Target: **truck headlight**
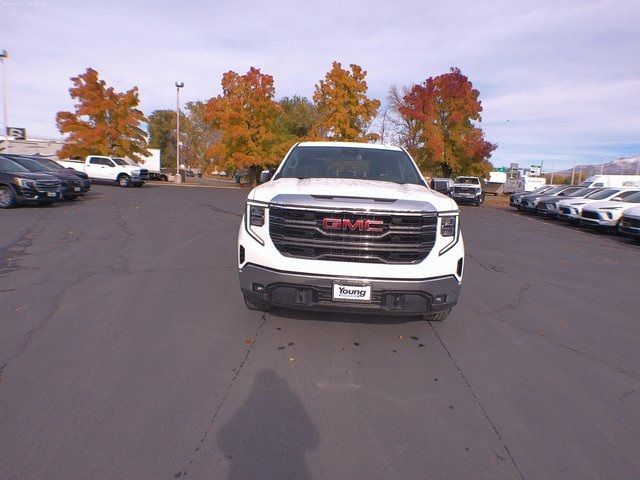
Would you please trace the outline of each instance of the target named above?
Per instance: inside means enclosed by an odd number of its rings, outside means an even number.
[[[260,232],[261,227],[264,227],[266,215],[266,204],[259,204],[251,202],[253,203],[247,203],[247,205],[244,217],[244,221],[245,229],[250,236],[263,246],[265,242],[261,237],[262,232]]]
[[[449,214],[440,216],[440,235],[450,240],[448,242],[439,252],[439,255],[442,255],[454,247],[458,242],[460,237],[459,230],[459,213],[454,214]]]
[[[265,208],[260,206],[250,205],[249,207],[249,211],[250,225],[260,227],[264,226],[265,220]]]
[[[133,171],[132,169],[132,174],[134,175],[138,175],[140,174],[140,170],[138,169],[134,169]]]
[[[446,237],[450,237],[455,236],[456,230],[457,220],[457,216],[448,216],[446,217],[441,217],[441,223],[440,232],[442,236]]]

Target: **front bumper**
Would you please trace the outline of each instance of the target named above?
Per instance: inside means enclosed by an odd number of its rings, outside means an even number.
[[[13,186],[19,203],[45,203],[57,200],[59,200],[61,196],[61,192],[60,188],[49,190],[39,190],[35,188],[27,187],[21,187],[14,184]]]
[[[619,219],[595,219],[580,217],[580,224],[583,226],[598,228],[609,229],[616,228]]]
[[[482,194],[481,192],[478,192],[474,194],[463,193],[459,193],[453,192],[450,196],[457,202],[475,202],[481,198]]]
[[[240,285],[243,293],[276,306],[305,310],[344,311],[367,313],[401,315],[418,315],[449,310],[457,303],[462,284],[452,275],[414,280],[349,277],[337,275],[317,275],[276,270],[248,263],[239,270]],[[332,300],[333,283],[337,281],[342,284],[369,285],[373,288],[371,302],[361,303],[338,301]]]
[[[619,228],[620,233],[631,237],[640,238],[640,219],[635,218],[623,217],[620,223]]]
[[[558,214],[558,209],[557,205],[549,203],[539,203],[536,208],[536,212],[540,215],[552,217],[556,217]]]

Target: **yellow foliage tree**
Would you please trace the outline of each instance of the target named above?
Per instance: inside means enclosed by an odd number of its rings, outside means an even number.
[[[312,131],[312,135],[317,138],[328,138],[341,141],[375,141],[379,136],[374,133],[366,133],[375,117],[380,106],[380,101],[376,99],[368,99],[367,94],[368,87],[365,78],[368,73],[356,64],[350,64],[350,71],[342,68],[340,63],[334,61],[331,70],[326,74],[325,79],[316,84],[313,99],[317,109],[317,119]]]
[[[137,86],[123,93],[116,92],[113,87],[108,87],[105,81],[100,79],[97,70],[88,68],[85,73],[71,79],[73,86],[69,91],[72,99],[77,101],[74,112],[65,111],[57,112],[56,123],[60,132],[67,135],[64,145],[57,154],[60,157],[83,157],[87,155],[110,155],[130,158],[137,161],[142,156],[149,156],[145,132],[140,128],[140,124],[148,122],[143,113],[137,108],[139,103]]]
[[[275,93],[273,77],[262,73],[257,68],[251,67],[245,75],[230,71],[224,74],[222,80],[223,94],[209,100],[205,106],[204,117],[214,129],[221,131],[221,140],[210,147],[208,154],[222,164],[237,169],[246,169],[250,172],[252,183],[256,183],[261,169],[276,164],[282,151],[278,136],[275,132],[275,126],[280,110],[279,105],[273,100]]]

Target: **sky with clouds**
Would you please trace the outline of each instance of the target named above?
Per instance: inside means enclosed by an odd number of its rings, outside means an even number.
[[[311,97],[315,83],[327,72],[334,59],[346,64],[357,63],[367,70],[370,96],[384,100],[390,84],[410,85],[447,71],[457,65],[479,90],[483,106],[483,127],[489,140],[499,145],[493,157],[494,165],[551,163],[557,168],[570,167],[573,162],[595,163],[640,153],[640,0],[566,0],[453,2],[424,0],[367,1],[327,0],[320,2],[288,1],[243,1],[187,2],[158,0],[143,2],[48,0],[0,0],[0,48],[10,52],[6,67],[10,126],[26,127],[30,137],[58,138],[54,118],[57,111],[73,108],[68,94],[69,78],[93,66],[109,84],[123,90],[135,85],[140,88],[141,108],[147,115],[155,109],[175,108],[175,80],[186,83],[181,95],[186,101],[210,98],[220,93],[221,73],[230,70],[244,73],[253,65],[274,76],[278,97],[296,94]]]

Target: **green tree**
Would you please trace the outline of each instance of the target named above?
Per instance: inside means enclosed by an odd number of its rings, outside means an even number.
[[[176,164],[176,115],[175,110],[155,110],[149,116],[149,147],[156,148],[161,150],[161,162],[163,168],[175,168]],[[181,112],[181,129],[185,122],[185,116]]]
[[[374,133],[367,133],[372,122],[375,118],[381,101],[374,99],[368,99],[367,94],[368,87],[365,80],[367,73],[359,66],[355,64],[350,64],[350,71],[342,68],[340,63],[333,62],[331,70],[326,74],[325,79],[320,81],[315,87],[313,99],[317,109],[317,120],[314,125],[312,132],[315,137],[328,138],[343,141],[375,141],[379,136]]]
[[[315,105],[305,97],[296,95],[292,97],[284,97],[278,102],[281,108],[277,123],[282,135],[291,137],[295,141],[303,140],[309,137],[313,126],[317,118],[317,111]]]
[[[69,90],[71,98],[76,101],[73,112],[65,111],[57,112],[56,123],[61,134],[66,135],[64,146],[56,153],[60,157],[70,157],[75,158],[93,154],[127,157],[137,161],[143,156],[148,156],[146,135],[140,125],[148,121],[138,108],[139,100],[137,86],[121,93],[117,92],[100,79],[97,70],[87,68],[84,74],[71,78],[73,85]]]

